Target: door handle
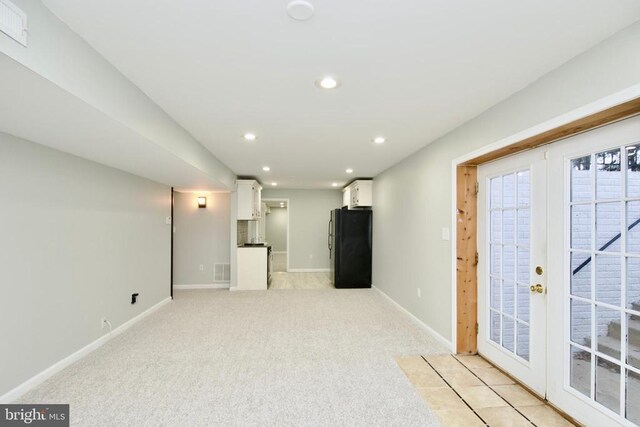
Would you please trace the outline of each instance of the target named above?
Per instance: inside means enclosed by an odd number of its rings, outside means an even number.
[[[537,284],[535,285],[531,285],[530,288],[531,292],[542,293],[544,292],[544,288],[541,284]]]

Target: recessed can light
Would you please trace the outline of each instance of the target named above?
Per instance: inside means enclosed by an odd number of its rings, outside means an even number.
[[[270,171],[270,167],[266,166],[265,166],[261,169],[266,172]]]
[[[353,169],[349,168],[344,171],[348,174],[349,174],[353,173]]]
[[[378,136],[378,137],[373,138],[373,142],[376,144],[382,144],[386,142],[386,139],[383,137],[382,136]]]
[[[278,185],[277,182],[272,182],[271,185],[273,186],[277,186]]]
[[[335,182],[331,184],[333,188],[334,187],[337,187],[338,185],[338,183],[335,183]]]
[[[245,133],[243,136],[245,140],[252,141],[257,139],[256,135],[253,133]]]
[[[326,76],[316,81],[316,85],[321,88],[324,89],[333,89],[339,86],[339,83],[337,79],[333,77],[329,76]]]

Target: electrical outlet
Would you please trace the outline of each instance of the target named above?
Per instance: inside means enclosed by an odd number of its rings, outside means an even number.
[[[204,265],[202,264],[199,265],[199,270],[202,271],[204,271]]]
[[[450,239],[450,229],[448,228],[442,228],[441,235],[442,233],[442,240],[447,241],[451,240]]]
[[[419,288],[417,288],[417,297],[420,298],[421,298],[421,289]]]

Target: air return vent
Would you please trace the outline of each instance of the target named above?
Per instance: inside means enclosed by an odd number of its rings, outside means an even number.
[[[21,44],[27,47],[27,16],[24,12],[11,2],[8,0],[0,0],[0,31],[1,31]]]
[[[226,263],[214,263],[214,282],[230,282],[230,264]]]

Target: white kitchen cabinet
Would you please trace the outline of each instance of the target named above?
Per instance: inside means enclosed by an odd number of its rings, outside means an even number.
[[[261,195],[262,187],[256,180],[237,180],[237,220],[258,220],[261,216]]]
[[[349,201],[349,209],[363,207],[371,207],[372,205],[373,181],[369,180],[356,180],[343,190],[343,200],[346,195]]]
[[[343,192],[343,201],[342,205],[343,207],[345,206],[350,207],[351,205],[351,190],[350,185],[342,190]]]
[[[268,287],[268,248],[265,246],[260,246],[256,247],[237,247],[237,257],[236,261],[237,267],[237,290],[266,290]]]

